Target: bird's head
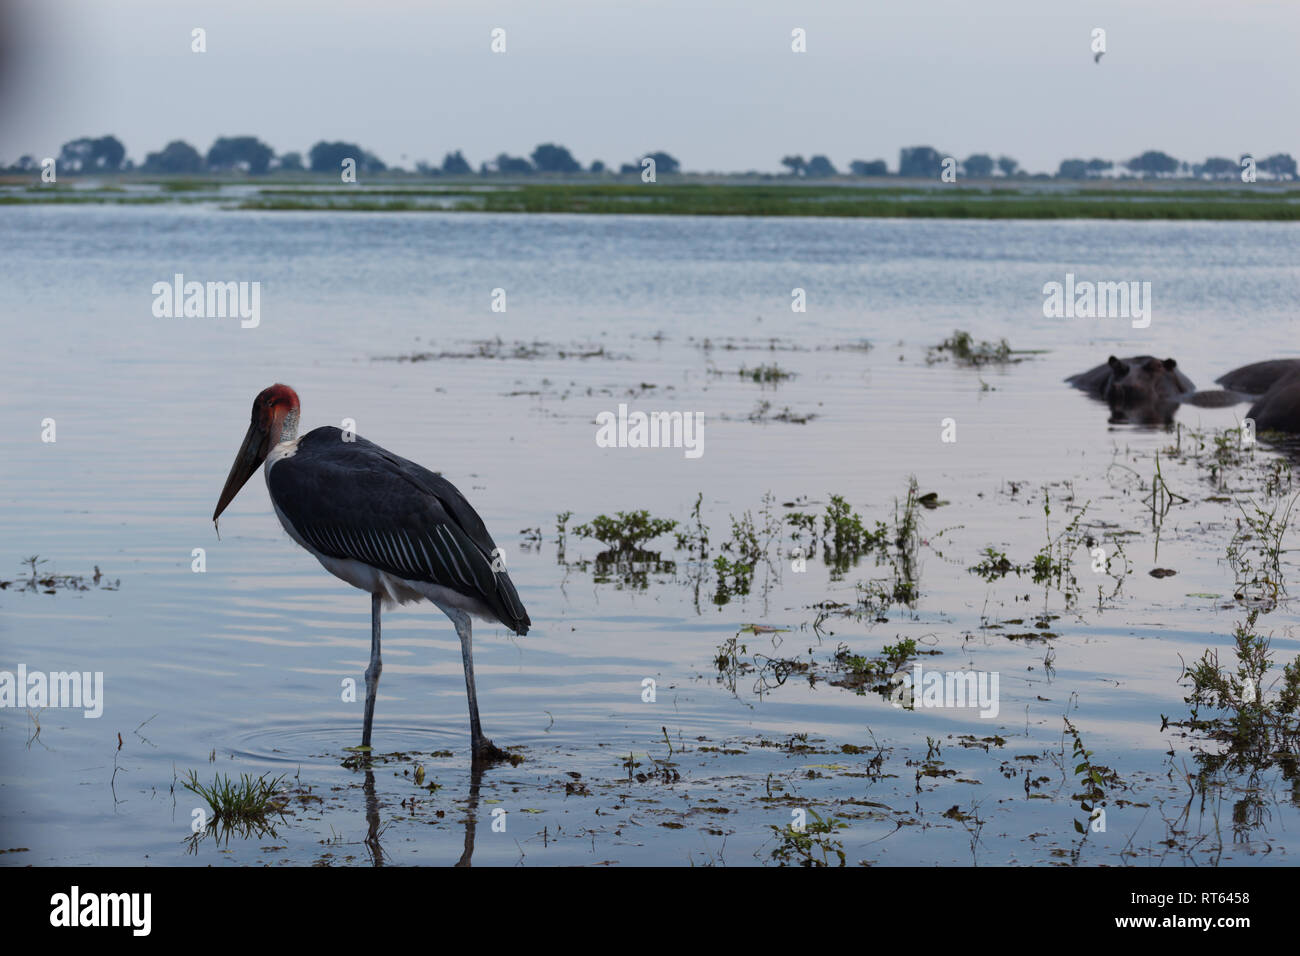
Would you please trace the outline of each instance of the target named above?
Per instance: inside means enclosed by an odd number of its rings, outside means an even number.
[[[214,523],[266,458],[271,449],[284,440],[290,439],[296,435],[300,407],[297,393],[287,385],[275,384],[262,391],[255,399],[252,408],[250,425],[234,461],[213,514]]]

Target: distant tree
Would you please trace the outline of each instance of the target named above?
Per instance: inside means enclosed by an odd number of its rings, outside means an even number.
[[[304,167],[301,154],[297,151],[287,153],[279,157],[278,168],[282,171],[303,171]]]
[[[537,146],[531,155],[532,162],[538,171],[568,174],[582,171],[582,167],[573,157],[567,148],[549,143]]]
[[[899,175],[905,177],[928,178],[937,179],[942,171],[943,156],[930,146],[919,146],[917,147],[903,148],[900,153]]]
[[[142,167],[145,172],[167,174],[193,174],[202,171],[203,158],[193,147],[183,141],[177,140],[170,143],[159,152],[151,153],[147,155]]]
[[[58,167],[60,171],[71,173],[92,172],[110,172],[119,170],[125,156],[125,150],[122,144],[112,135],[98,138],[83,137],[66,143],[62,146],[58,160]]]
[[[125,149],[123,145],[116,137],[109,135],[95,140],[93,157],[95,168],[101,170],[113,171],[120,168],[125,157]]]
[[[253,136],[239,136],[237,137],[221,137],[216,140],[208,152],[206,162],[208,170],[223,171],[235,169],[246,169],[250,174],[259,175],[266,173],[275,154],[270,147]]]
[[[1153,150],[1147,151],[1125,163],[1125,167],[1133,173],[1144,176],[1169,176],[1176,172],[1179,166],[1178,160],[1160,151]]]
[[[973,154],[964,161],[963,168],[967,177],[976,178],[987,178],[992,175],[995,164],[994,160],[986,154]]]
[[[58,157],[58,168],[65,173],[74,173],[79,172],[89,166],[93,153],[93,139],[83,137],[63,144]]]
[[[20,172],[27,172],[35,170],[37,167],[35,157],[29,154],[25,154],[16,161],[10,168],[11,171]]]
[[[1289,154],[1279,153],[1258,162],[1256,166],[1259,170],[1280,179],[1297,179],[1297,163]]]
[[[675,174],[681,170],[679,161],[666,152],[660,151],[645,154],[642,158],[654,159],[656,175]],[[638,160],[637,170],[639,173],[641,166]]]
[[[324,172],[337,174],[341,170],[343,161],[350,158],[355,161],[358,171],[371,172],[382,172],[388,167],[373,154],[367,152],[356,144],[339,141],[334,142],[320,141],[311,147],[309,154],[310,169],[314,172]]]
[[[787,168],[791,176],[797,176],[802,175],[806,172],[807,163],[801,155],[787,155],[781,159],[781,164]]]
[[[441,167],[442,173],[448,175],[469,175],[473,172],[472,168],[459,150],[445,154]]]
[[[1019,165],[1017,161],[1010,157],[1005,155],[998,158],[997,163],[998,168],[1004,176],[1009,177],[1014,175]]]
[[[428,176],[437,176],[441,174],[440,169],[425,160],[418,160],[415,165],[416,171],[419,175]]]
[[[1082,179],[1086,177],[1087,173],[1087,164],[1084,160],[1078,159],[1068,159],[1061,162],[1058,169],[1057,176],[1063,179]]]
[[[625,163],[620,165],[619,172],[620,175],[639,175],[641,171],[639,164]]]
[[[883,160],[865,161],[859,160],[855,160],[850,163],[850,173],[855,176],[866,177],[883,176],[887,175],[887,163]]]
[[[1114,164],[1109,161],[1095,158],[1090,160],[1072,159],[1062,161],[1056,174],[1057,178],[1072,179],[1099,178],[1102,173],[1113,168]]]
[[[503,152],[496,157],[495,164],[496,172],[504,174],[529,174],[535,171],[533,165],[526,159],[519,157],[511,157]]]
[[[594,174],[601,174],[606,171],[606,167],[603,161],[595,160],[590,164],[589,171]]]
[[[1240,168],[1237,162],[1223,157],[1209,157],[1203,163],[1197,164],[1192,167],[1193,174],[1198,177],[1207,177],[1211,179],[1230,179],[1235,178]]]
[[[805,175],[809,177],[822,178],[838,175],[838,171],[828,158],[824,155],[819,155],[812,156],[805,170]]]

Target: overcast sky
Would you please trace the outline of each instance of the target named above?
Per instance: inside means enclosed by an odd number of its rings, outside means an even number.
[[[894,170],[900,146],[927,144],[960,158],[974,152],[1011,155],[1032,171],[1054,171],[1062,157],[1125,159],[1152,147],[1195,162],[1212,155],[1300,153],[1300,4],[1292,0],[988,0],[798,0],[659,0],[634,4],[608,0],[456,0],[217,0],[9,0],[5,98],[0,113],[0,164],[28,152],[40,158],[76,136],[115,134],[135,161],[178,137],[205,151],[218,135],[256,134],[279,152],[308,149],[319,138],[354,141],[390,164],[409,166],[459,148],[474,165],[503,151],[526,155],[541,141],[565,144],[584,165],[595,158],[616,165],[651,150],[667,150],[692,171],[778,170],[782,155],[824,153],[842,168],[852,159],[884,158]],[[1097,65],[1090,50],[1092,28],[1105,28],[1108,52]],[[206,28],[207,53],[189,52],[193,27]],[[506,29],[507,53],[489,51],[492,28]],[[791,52],[791,29],[807,31],[807,53]]]

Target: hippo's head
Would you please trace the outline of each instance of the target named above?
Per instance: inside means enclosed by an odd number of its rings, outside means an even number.
[[[1111,408],[1112,423],[1154,424],[1167,424],[1172,420],[1180,400],[1186,389],[1174,359],[1168,358],[1162,360],[1152,357],[1126,362],[1111,355],[1107,361],[1112,375],[1103,395]]]

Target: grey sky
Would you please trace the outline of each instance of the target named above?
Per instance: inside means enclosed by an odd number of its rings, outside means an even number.
[[[1121,159],[1153,147],[1196,162],[1210,155],[1300,153],[1300,6],[1291,0],[1139,0],[1079,3],[1056,0],[923,0],[888,4],[867,0],[722,0],[462,2],[227,0],[217,2],[20,0],[9,11],[15,51],[0,128],[0,163],[24,154],[52,155],[71,137],[113,133],[136,161],[177,137],[205,151],[217,135],[257,134],[278,151],[305,150],[319,138],[353,140],[391,164],[406,165],[460,148],[474,165],[503,151],[524,155],[546,140],[566,144],[580,161],[627,162],[646,150],[667,149],[691,171],[778,170],[782,155],[825,153],[842,168],[852,159],[884,158],[896,168],[899,146],[926,144],[962,158],[973,152],[1007,153],[1033,171],[1053,171],[1062,157]],[[1098,66],[1089,51],[1091,28],[1106,28],[1108,51]],[[206,28],[208,53],[190,53],[190,29]],[[489,52],[491,28],[507,30],[507,54]],[[791,53],[790,31],[807,30],[808,53]]]

